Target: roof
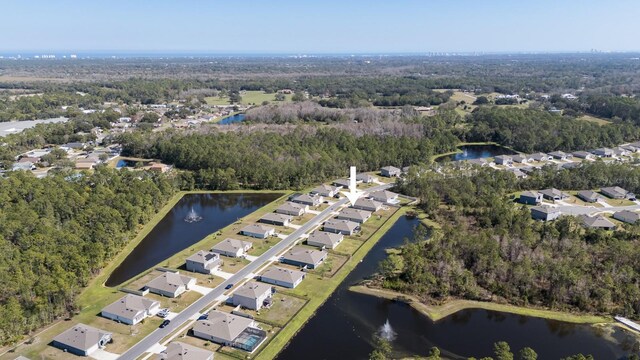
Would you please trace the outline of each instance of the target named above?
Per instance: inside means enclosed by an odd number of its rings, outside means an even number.
[[[583,223],[586,227],[593,228],[610,228],[615,227],[615,224],[601,215],[599,215],[594,217],[586,216],[582,216],[582,219]]]
[[[194,280],[194,278],[188,276],[180,275],[179,273],[165,272],[163,274],[148,282],[146,286],[152,288],[170,292],[174,292],[178,288],[182,286],[186,286],[190,282]]]
[[[253,281],[249,281],[243,285],[234,292],[234,297],[235,295],[242,296],[248,298],[255,299],[259,298],[267,292],[271,293],[271,286],[263,283],[258,283]]]
[[[333,220],[329,220],[324,223],[324,227],[328,227],[334,229],[352,232],[356,230],[359,226],[359,224],[348,220],[332,219]]]
[[[361,221],[365,221],[366,220],[371,216],[371,212],[363,210],[351,208],[345,208],[340,212],[338,216],[347,218],[352,219],[356,219]]]
[[[311,191],[313,193],[325,193],[338,191],[338,188],[335,187],[331,185],[321,184],[323,185],[318,186]]]
[[[200,250],[187,258],[187,260],[193,262],[202,264],[206,264],[219,258],[219,255],[215,253],[206,251]]]
[[[532,211],[535,211],[546,214],[551,214],[559,212],[557,209],[549,206],[536,206],[531,208]]]
[[[274,230],[274,228],[258,224],[251,224],[245,227],[240,231],[244,232],[262,234],[266,234]]]
[[[152,307],[159,304],[158,302],[144,297],[132,294],[128,294],[102,309],[102,311],[117,315],[126,318],[133,318],[138,313],[147,311]]]
[[[552,197],[563,197],[567,196],[566,194],[559,190],[554,188],[549,188],[551,189],[545,189],[540,191],[541,194]]]
[[[307,202],[311,203],[316,202],[320,200],[318,196],[306,194],[302,194],[293,198],[293,200]]]
[[[164,351],[159,354],[157,358],[159,360],[205,360],[212,359],[214,354],[210,351],[206,350],[190,345],[180,342],[171,342]]]
[[[333,247],[344,238],[342,234],[338,234],[317,230],[311,233],[307,241],[310,241],[316,243],[322,244],[328,247]]]
[[[291,202],[286,202],[278,207],[278,210],[282,211],[293,212],[297,212],[302,209],[305,209],[305,205],[300,204]]]
[[[295,283],[301,280],[305,275],[305,273],[300,271],[288,269],[283,268],[275,266],[270,266],[261,276],[262,278],[266,278],[282,282]]]
[[[563,157],[568,155],[568,154],[562,151],[555,151],[548,154],[555,157]]]
[[[614,214],[614,218],[619,219],[623,219],[626,221],[631,222],[635,222],[639,220],[640,220],[640,214],[629,210],[622,210],[624,211],[619,211],[615,213]]]
[[[253,243],[230,238],[226,238],[226,239],[219,243],[213,246],[213,250],[225,252],[236,252],[240,249],[244,250],[252,247]]]
[[[545,154],[546,153],[542,153],[538,152],[540,153],[535,153],[530,155],[530,158],[537,159],[544,158],[548,158],[549,155]]]
[[[354,206],[372,208],[379,209],[382,205],[382,203],[372,199],[360,198],[354,203]]]
[[[208,313],[208,319],[197,321],[193,329],[195,331],[203,333],[230,342],[236,339],[245,329],[253,324],[253,320],[248,318],[247,318],[214,310]]]
[[[292,220],[291,216],[277,213],[268,213],[266,214],[260,218],[261,221],[282,222],[287,222]],[[272,228],[267,228],[267,230]]]
[[[591,199],[595,199],[599,198],[599,194],[591,190],[582,190],[577,193],[578,196],[582,198]]]
[[[56,336],[53,340],[62,344],[78,349],[86,351],[100,342],[101,339],[106,335],[111,335],[111,333],[80,323]]]
[[[327,253],[326,251],[312,249],[300,246],[295,246],[284,254],[283,258],[294,261],[307,264],[316,264],[326,257]]]
[[[395,198],[399,195],[398,194],[385,190],[381,190],[379,191],[373,192],[368,195],[371,197],[381,199],[385,199],[385,201]]]
[[[526,155],[522,154],[523,155],[516,155],[512,157],[513,160],[519,162],[523,160],[529,160],[527,159],[531,158]]]
[[[616,186],[614,187],[607,187],[601,188],[601,191],[604,192],[612,194],[616,194],[618,195],[625,196],[628,192],[628,191],[620,187]]]
[[[533,191],[524,191],[520,196],[536,198],[538,197],[538,193]]]
[[[592,154],[586,151],[577,151],[572,153],[574,154],[573,155],[577,157],[583,157],[592,156]]]
[[[365,173],[361,173],[356,175],[356,179],[358,180],[365,181],[375,180],[376,178],[376,176],[369,174]]]
[[[334,181],[333,184],[338,185],[342,187],[347,188],[350,186],[350,179],[338,179]]]
[[[381,170],[387,171],[390,172],[401,172],[401,169],[398,168],[393,166],[386,166],[381,168]]]
[[[601,153],[608,154],[612,154],[615,152],[612,149],[608,148],[599,148],[592,151],[595,153]]]
[[[504,159],[502,160],[512,159],[512,156],[508,155],[498,155],[497,157],[496,155],[494,159]]]

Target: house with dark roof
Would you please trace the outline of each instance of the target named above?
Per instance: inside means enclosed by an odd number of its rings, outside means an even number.
[[[157,301],[145,298],[144,297],[132,294],[126,294],[126,295],[102,309],[101,316],[119,322],[130,325],[135,325],[147,317],[154,315],[159,311],[160,303]]]
[[[352,235],[360,230],[360,224],[352,221],[346,220],[332,219],[334,220],[328,220],[324,223],[323,227],[324,231],[339,234],[348,235]]]
[[[494,162],[499,165],[512,165],[513,161],[512,157],[508,155],[500,155],[494,157]]]
[[[525,191],[520,195],[519,200],[520,203],[530,205],[537,205],[541,203],[543,199],[543,198],[542,194],[532,191]]]
[[[629,192],[621,187],[616,186],[614,187],[607,187],[601,188],[600,192],[604,195],[612,199],[624,199],[628,196]]]
[[[615,219],[626,223],[633,224],[640,220],[640,215],[639,213],[627,210],[623,210],[623,211],[614,212],[613,217]]]
[[[341,243],[344,238],[344,234],[316,230],[310,234],[307,240],[307,245],[330,249],[334,249]]]
[[[584,151],[575,151],[577,152],[573,152],[573,156],[577,158],[579,158],[587,160],[593,160],[595,157],[595,155],[591,153]]]
[[[288,251],[282,256],[280,261],[283,263],[300,267],[305,267],[309,269],[315,269],[325,260],[328,255],[326,251],[322,250],[318,250],[312,249],[305,247],[299,246],[295,246]]]
[[[277,213],[292,216],[300,216],[304,214],[309,210],[308,205],[301,204],[290,202],[286,202],[278,207],[275,211]]]
[[[235,307],[239,305],[245,308],[253,310],[260,310],[264,305],[265,301],[271,298],[272,294],[272,287],[266,284],[249,281],[236,290],[233,294],[231,301]]]
[[[350,179],[346,179],[342,178],[344,179],[339,179],[335,180],[332,184],[337,187],[343,189],[348,189],[350,186]],[[356,179],[356,183],[358,182]]]
[[[215,245],[212,249],[213,252],[226,256],[231,257],[240,257],[244,256],[249,249],[251,249],[253,244],[251,242],[234,239],[230,238],[226,238],[226,239]]]
[[[112,340],[112,334],[108,332],[80,323],[56,336],[50,344],[55,347],[79,356],[89,356],[97,350],[102,349]]]
[[[265,239],[275,234],[275,229],[271,227],[266,226],[259,224],[252,224],[244,227],[240,232],[243,235],[255,238]]]
[[[264,273],[260,275],[260,281],[264,282],[269,284],[276,285],[288,288],[294,288],[298,286],[305,276],[305,272],[274,266],[270,266]]]
[[[537,162],[543,162],[550,161],[554,158],[553,157],[547,154],[543,153],[535,153],[530,155],[530,158]]]
[[[515,155],[512,157],[512,161],[516,163],[520,163],[525,164],[530,162],[533,161],[528,155],[524,154],[518,154],[520,155]]]
[[[562,200],[569,197],[569,195],[559,190],[554,188],[550,188],[550,189],[541,190],[540,192],[542,195],[544,199],[556,201],[557,200]]]
[[[593,191],[589,190],[582,190],[577,193],[577,197],[586,202],[593,203],[597,202],[600,197],[601,196],[597,193]]]
[[[206,274],[211,274],[217,270],[222,264],[222,261],[218,253],[201,250],[189,256],[186,260],[186,268],[188,271],[201,273]]]
[[[613,157],[615,154],[613,150],[609,148],[600,148],[592,151],[593,154],[599,157]]]
[[[368,211],[351,208],[346,208],[339,212],[336,218],[342,220],[348,220],[359,223],[361,224],[365,222],[370,218],[372,213]]]
[[[163,296],[174,298],[179,296],[188,290],[194,285],[196,284],[196,279],[191,277],[182,275],[177,272],[176,273],[170,272],[164,272],[164,273],[147,283],[146,288],[151,292]]]
[[[617,227],[615,224],[603,216],[602,215],[592,216],[584,215],[580,217],[584,227],[589,228],[596,229],[613,230]]]
[[[562,151],[556,151],[549,153],[549,155],[558,160],[568,160],[568,159],[573,156],[570,154],[568,154]]]
[[[184,343],[176,341],[172,341],[161,353],[157,355],[156,360],[213,360],[214,356],[213,352],[194,346]]]
[[[561,215],[560,211],[555,208],[548,206],[535,206],[530,209],[531,215],[534,220],[550,221],[557,219]]]
[[[381,175],[385,177],[398,177],[402,174],[402,170],[396,167],[392,166],[387,166],[380,169],[380,171]]]
[[[291,216],[278,213],[268,213],[264,215],[259,219],[259,222],[278,226],[287,226],[290,224],[291,220]]]

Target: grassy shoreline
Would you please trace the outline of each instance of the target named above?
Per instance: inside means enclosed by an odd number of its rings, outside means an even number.
[[[433,155],[429,158],[431,162],[435,162],[439,158],[463,152],[458,147],[467,146],[474,146],[491,145],[501,147],[507,149],[516,153],[521,153],[512,148],[505,146],[495,142],[461,142],[456,145],[456,150],[454,151],[443,153]]]
[[[592,324],[613,323],[613,319],[606,317],[594,315],[577,314],[543,309],[530,308],[504,304],[467,300],[454,300],[448,301],[442,305],[428,305],[421,302],[415,297],[390,290],[373,288],[360,285],[350,287],[349,290],[355,292],[387,299],[402,301],[408,304],[413,308],[428,317],[433,321],[438,321],[461,310],[470,309],[483,309],[521,315],[561,321],[579,324]]]
[[[399,218],[405,214],[408,209],[404,207],[397,211],[365,242],[330,280],[331,284],[320,293],[316,293],[300,311],[272,340],[263,350],[258,353],[255,359],[266,360],[273,359],[289,342],[315,314],[318,308],[325,303],[330,296],[343,281],[347,276],[381,238],[396,222]]]

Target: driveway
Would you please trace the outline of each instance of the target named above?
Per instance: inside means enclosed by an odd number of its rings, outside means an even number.
[[[117,354],[111,353],[102,349],[98,349],[92,353],[90,357],[99,360],[114,360],[116,359],[121,355]]]
[[[195,291],[203,295],[205,295],[211,291],[213,290],[210,288],[199,285],[192,285],[191,288],[191,290]]]

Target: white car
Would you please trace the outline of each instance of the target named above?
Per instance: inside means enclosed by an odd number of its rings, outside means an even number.
[[[161,309],[156,315],[162,318],[166,318],[169,314],[169,313],[168,309]]]

